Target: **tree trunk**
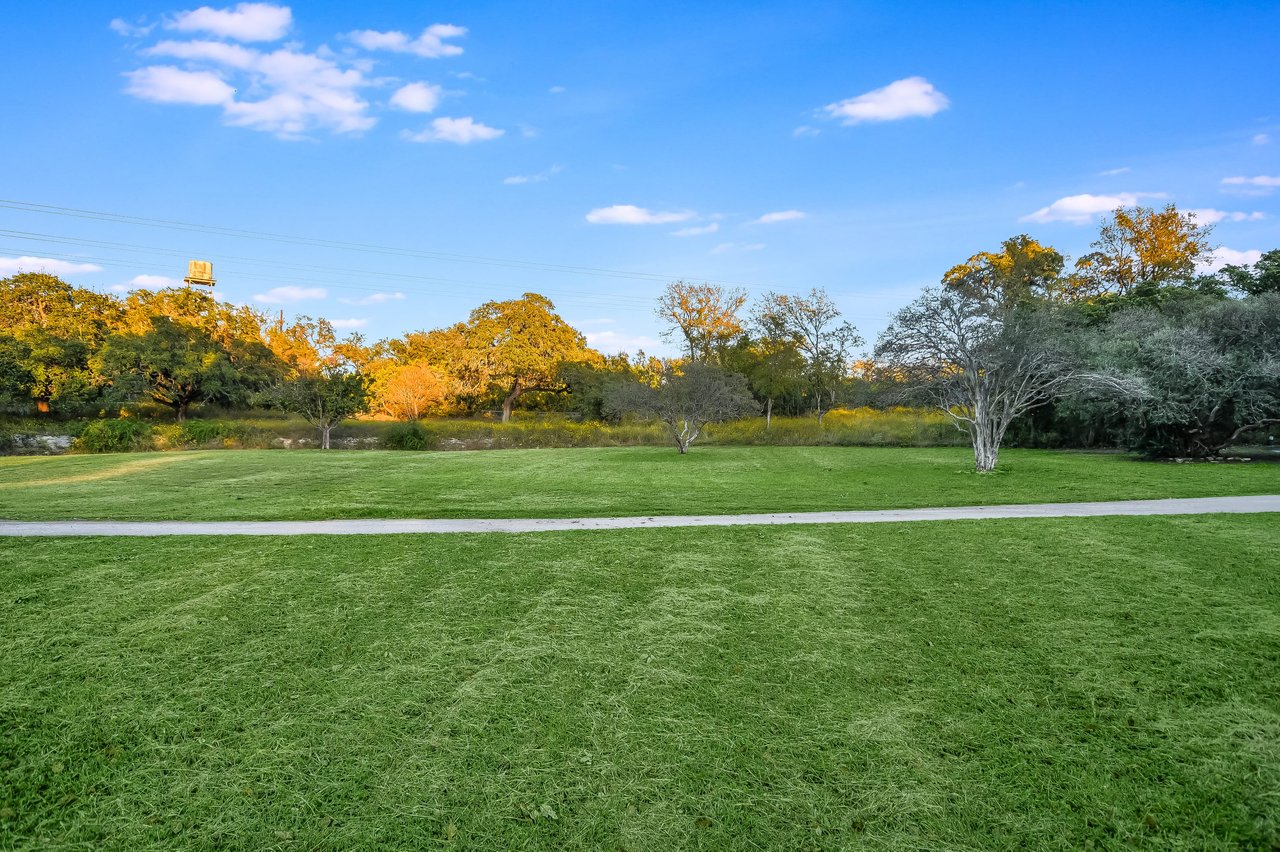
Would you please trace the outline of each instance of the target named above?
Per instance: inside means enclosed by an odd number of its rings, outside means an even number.
[[[972,440],[975,457],[975,468],[978,473],[985,473],[993,471],[997,466],[999,451],[999,441],[986,429],[975,426],[972,436]]]
[[[519,396],[521,392],[519,378],[513,382],[511,389],[503,400],[502,407],[502,417],[501,422],[505,424],[509,422],[513,404]]]
[[[330,449],[330,434],[334,424],[330,424],[320,426],[321,436],[321,448],[325,450]]]
[[[772,397],[768,397],[766,405],[766,431],[771,430],[771,419],[772,401]]]
[[[186,420],[189,404],[190,403],[185,401],[177,404],[175,408],[177,422],[181,423]]]

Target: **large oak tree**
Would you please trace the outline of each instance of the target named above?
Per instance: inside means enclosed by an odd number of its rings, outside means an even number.
[[[584,336],[556,314],[552,301],[538,294],[527,293],[517,300],[487,302],[475,309],[459,331],[463,349],[460,355],[468,370],[478,372],[478,378],[501,396],[502,422],[508,422],[514,405],[524,394],[537,391],[559,391],[564,389],[559,370],[566,363],[586,362],[598,359],[598,355],[588,348]]]

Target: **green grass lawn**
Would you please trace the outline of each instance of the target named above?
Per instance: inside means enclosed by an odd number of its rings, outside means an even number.
[[[15,519],[300,519],[378,517],[548,517],[828,510],[1280,493],[1280,464],[1185,465],[1145,462],[1124,455],[1007,450],[995,475],[974,474],[970,450],[955,448],[762,447],[699,447],[683,458],[672,449],[646,447],[422,453],[409,452],[217,451],[84,456],[0,458],[0,517]]]
[[[7,540],[0,548],[0,848],[505,849],[1274,849],[1280,842],[1280,525],[1273,515],[954,522],[865,526],[650,530],[560,534],[262,539]],[[928,483],[1001,489],[1020,475],[1079,469],[1085,482],[1018,490],[1017,497],[1081,496],[1093,470],[1100,490],[1134,481],[1140,497],[1167,483],[1223,491],[1216,468],[1142,467],[1122,460],[1015,453],[1005,478],[965,480],[958,456],[924,454],[926,472],[902,477],[914,502],[955,502],[958,486],[931,500]],[[228,454],[184,457],[135,481],[205,472],[234,481],[268,457]],[[297,475],[319,469],[315,495],[333,491],[347,460],[300,453],[271,456]],[[548,471],[577,456],[495,454],[474,459],[496,475],[500,462]],[[122,458],[23,462],[26,471],[84,472],[143,460]],[[429,470],[454,458],[377,456],[382,471]],[[707,453],[689,459],[691,471],[746,464],[742,456]],[[168,491],[134,513],[174,515]],[[788,456],[812,467],[840,457],[802,452]],[[854,503],[893,499],[851,487]],[[687,506],[726,508],[700,491]],[[594,494],[571,506],[612,509]],[[541,512],[555,503],[502,503]],[[643,464],[677,471],[656,455]],[[856,463],[835,473],[858,480]]]

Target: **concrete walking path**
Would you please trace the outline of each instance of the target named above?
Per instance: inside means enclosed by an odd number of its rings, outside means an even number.
[[[988,519],[1263,513],[1280,512],[1280,495],[1196,498],[876,510],[724,515],[540,519],[359,519],[300,521],[0,521],[0,536],[42,536],[46,537],[207,535],[212,536],[249,535],[263,536],[476,533],[521,533],[578,530],[601,530],[715,526],[869,523]]]

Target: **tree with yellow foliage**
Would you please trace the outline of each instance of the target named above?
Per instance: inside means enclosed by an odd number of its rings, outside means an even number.
[[[1209,239],[1213,226],[1197,224],[1194,213],[1183,213],[1170,203],[1162,211],[1141,207],[1119,208],[1102,223],[1098,238],[1090,245],[1094,250],[1077,260],[1075,269],[1083,287],[1093,295],[1110,294],[1124,296],[1140,285],[1160,285],[1190,279],[1194,274],[1197,263],[1214,249]]]
[[[448,392],[447,378],[424,361],[415,361],[405,364],[391,363],[375,374],[372,390],[375,406],[382,413],[401,420],[416,420],[443,403]]]
[[[670,324],[663,336],[672,337],[678,334],[683,337],[689,360],[704,363],[719,363],[726,349],[744,330],[738,314],[748,299],[744,290],[707,283],[695,284],[679,280],[669,284],[659,300],[656,315]]]
[[[980,252],[972,256],[964,263],[954,266],[943,275],[942,283],[947,287],[979,300],[992,302],[1006,307],[1037,299],[1070,300],[1074,294],[1070,279],[1062,276],[1065,260],[1062,254],[1023,233],[1002,241],[1000,253]]]

